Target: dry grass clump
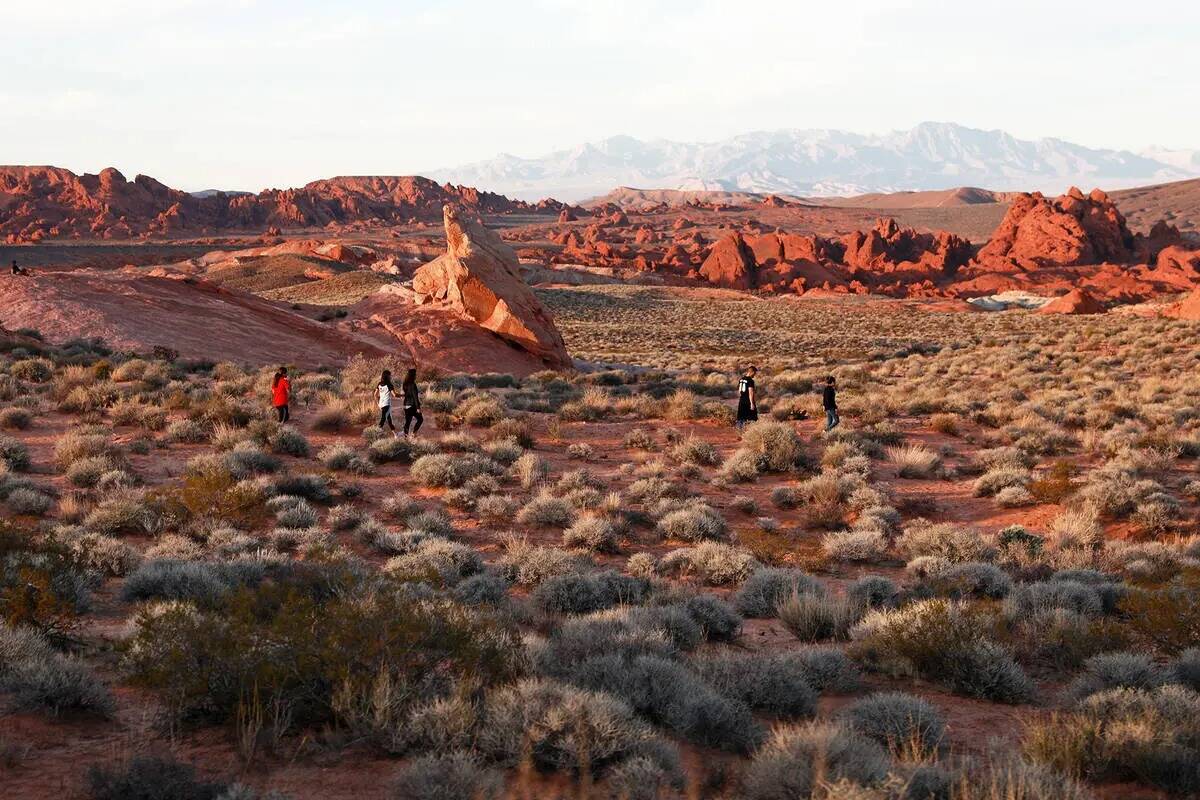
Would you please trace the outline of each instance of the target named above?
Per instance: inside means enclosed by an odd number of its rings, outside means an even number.
[[[898,476],[904,478],[924,479],[933,476],[941,466],[942,460],[939,454],[921,445],[911,444],[900,447],[890,447],[886,450],[889,461],[896,467]]]

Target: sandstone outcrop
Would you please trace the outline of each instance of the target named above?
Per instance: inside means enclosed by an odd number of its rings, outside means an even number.
[[[1039,313],[1048,314],[1058,314],[1079,315],[1104,313],[1105,309],[1104,305],[1095,297],[1085,289],[1075,288],[1066,294],[1053,300],[1040,308]]]
[[[81,175],[54,166],[0,167],[0,237],[13,242],[34,242],[53,237],[90,236],[107,239],[231,230],[277,233],[285,229],[354,225],[406,224],[410,219],[434,219],[443,204],[454,203],[481,214],[544,211],[552,214],[571,210],[557,201],[543,201],[536,206],[470,187],[441,184],[419,176],[348,176],[315,181],[298,188],[266,190],[257,194],[213,192],[194,195],[167,186],[143,174],[130,181],[116,169]]]
[[[699,269],[699,274],[711,283],[727,288],[742,289],[758,288],[756,259],[753,252],[740,233],[732,233],[719,240],[713,247]]]
[[[515,252],[494,232],[467,217],[452,205],[446,205],[443,210],[448,252],[419,268],[413,277],[413,291],[425,302],[439,303],[537,357],[551,368],[565,368],[572,365],[565,344],[550,315],[521,277],[520,266]]]
[[[1063,267],[1108,262],[1125,263],[1134,259],[1136,241],[1123,216],[1108,196],[1098,189],[1086,196],[1075,187],[1066,194],[1051,200],[1038,193],[1018,195],[990,240],[979,252],[977,262],[986,268],[1031,270],[1046,267]]]

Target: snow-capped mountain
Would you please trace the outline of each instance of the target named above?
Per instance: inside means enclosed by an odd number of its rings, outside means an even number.
[[[575,202],[625,185],[646,189],[707,189],[814,196],[846,196],[871,192],[942,189],[967,185],[999,190],[1039,190],[1056,193],[1071,185],[1112,189],[1200,176],[1200,162],[1184,160],[1179,151],[1171,151],[1169,160],[1132,152],[1089,148],[1056,139],[1020,140],[1002,131],[974,129],[951,123],[926,122],[906,131],[873,136],[837,130],[787,130],[747,133],[717,142],[690,143],[617,136],[532,159],[503,154],[495,159],[423,173],[437,180],[475,186],[529,201],[548,196]]]

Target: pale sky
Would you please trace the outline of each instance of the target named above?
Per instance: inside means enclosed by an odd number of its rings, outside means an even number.
[[[115,165],[129,177],[143,172],[182,189],[283,187],[340,174],[408,174],[492,157],[501,152],[531,157],[615,134],[705,142],[755,129],[834,128],[876,134],[930,120],[1002,129],[1022,138],[1056,137],[1097,148],[1200,147],[1200,2],[1077,0],[783,2],[779,0],[507,0],[446,2],[193,0],[0,0],[0,164],[57,164],[84,173]]]

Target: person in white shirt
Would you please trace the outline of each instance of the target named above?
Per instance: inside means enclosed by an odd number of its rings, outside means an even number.
[[[375,396],[380,412],[378,427],[382,430],[386,424],[394,436],[398,436],[392,420],[392,411],[391,407],[394,388],[392,383],[390,370],[384,370],[375,391]]]

